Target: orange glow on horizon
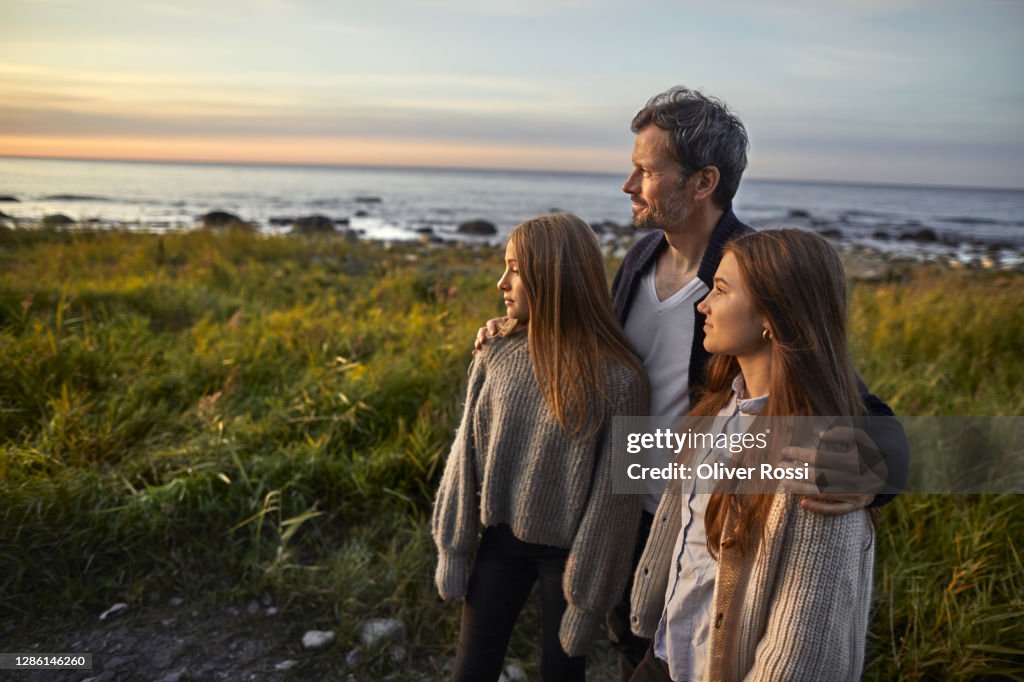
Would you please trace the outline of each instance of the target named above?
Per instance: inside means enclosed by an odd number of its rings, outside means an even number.
[[[0,156],[148,161],[173,161],[390,166],[467,167],[543,170],[616,171],[622,166],[622,154],[613,150],[523,146],[519,145],[479,145],[457,142],[447,143],[419,140],[376,140],[361,138],[219,138],[189,137],[167,138],[135,137],[65,137],[0,135]]]

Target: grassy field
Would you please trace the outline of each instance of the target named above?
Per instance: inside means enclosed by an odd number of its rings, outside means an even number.
[[[389,248],[332,238],[267,238],[241,232],[154,235],[0,230],[0,630],[39,633],[74,614],[94,614],[116,601],[138,602],[147,593],[199,592],[235,600],[270,592],[289,612],[339,632],[338,656],[357,644],[360,624],[370,617],[398,617],[406,623],[409,661],[423,672],[438,672],[453,653],[459,609],[438,602],[432,583],[434,555],[429,533],[429,507],[458,415],[472,336],[481,322],[499,313],[499,249],[410,245]],[[881,517],[867,679],[1024,676],[1024,546],[1024,496],[901,496]],[[921,269],[900,281],[855,285],[851,324],[859,369],[871,388],[904,415],[1024,415],[1024,277],[1009,274]],[[534,634],[521,627],[512,651],[532,674]],[[360,672],[373,676],[397,667],[385,656],[366,656]],[[607,646],[601,646],[593,668],[596,680],[610,673]]]

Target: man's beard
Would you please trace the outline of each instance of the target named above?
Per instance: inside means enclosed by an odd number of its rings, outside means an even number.
[[[658,229],[662,230],[685,221],[689,214],[684,197],[680,196],[673,196],[669,201],[656,208],[648,202],[644,202],[646,209],[638,218],[635,213],[631,223],[635,229],[644,231]]]

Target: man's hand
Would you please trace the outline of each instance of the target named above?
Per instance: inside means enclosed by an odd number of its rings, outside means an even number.
[[[474,344],[473,356],[483,348],[487,341],[497,335],[501,327],[508,320],[507,316],[499,318],[493,318],[487,321],[486,325],[479,329]]]
[[[885,462],[874,442],[862,429],[849,426],[837,426],[818,434],[821,440],[816,448],[789,446],[782,451],[787,461],[796,466],[809,465],[809,480],[788,480],[783,483],[787,492],[804,495],[801,505],[803,509],[827,516],[837,516],[865,508],[874,500],[876,493],[884,488],[887,477]]]

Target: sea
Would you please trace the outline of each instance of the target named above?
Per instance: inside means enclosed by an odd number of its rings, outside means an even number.
[[[152,162],[0,158],[0,221],[20,226],[39,225],[45,217],[60,214],[88,227],[159,231],[197,229],[207,211],[228,211],[268,233],[288,233],[295,218],[321,214],[372,240],[465,240],[456,230],[465,221],[484,219],[497,227],[496,243],[522,220],[554,210],[571,211],[590,223],[629,224],[629,198],[620,191],[626,170],[619,174],[528,171]],[[817,230],[839,243],[922,260],[949,260],[992,267],[1019,268],[1024,262],[1024,190],[745,179],[733,203],[738,217],[756,228],[792,226]]]

